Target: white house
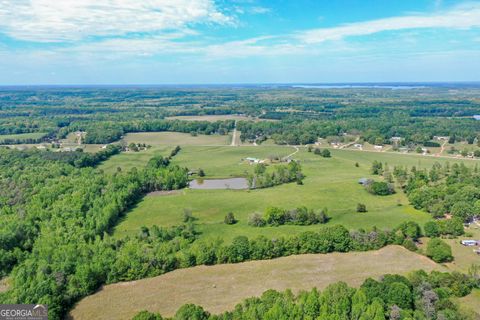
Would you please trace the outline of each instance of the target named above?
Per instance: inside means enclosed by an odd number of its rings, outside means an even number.
[[[461,240],[461,244],[465,246],[477,246],[475,245],[480,244],[480,242],[475,240]]]
[[[260,163],[260,159],[255,158],[251,157],[248,157],[244,159],[249,162],[251,164],[256,163]]]

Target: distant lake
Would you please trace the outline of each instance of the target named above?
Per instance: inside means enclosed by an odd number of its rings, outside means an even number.
[[[360,88],[370,88],[381,89],[402,90],[417,89],[421,88],[425,88],[425,86],[418,86],[396,85],[294,85],[291,87],[298,88],[304,88],[308,89],[312,88],[325,89],[337,89]]]
[[[247,179],[243,178],[230,178],[226,179],[198,179],[192,180],[189,184],[190,189],[236,189],[234,190],[248,189],[248,183]]]

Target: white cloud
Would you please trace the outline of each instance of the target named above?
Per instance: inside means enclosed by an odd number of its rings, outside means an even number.
[[[254,14],[263,14],[271,12],[271,9],[266,7],[259,6],[255,6],[250,8],[250,12]]]
[[[14,38],[28,41],[41,42],[52,42],[73,41],[96,36],[120,36],[132,33],[157,33],[162,31],[188,29],[189,24],[203,22],[228,23],[232,20],[220,12],[216,7],[213,0],[0,0],[0,31]]]
[[[398,17],[387,18],[362,22],[346,24],[338,27],[313,29],[297,33],[296,38],[305,43],[311,44],[324,42],[330,40],[337,40],[351,36],[361,36],[368,35],[384,31],[392,31],[414,29],[437,28],[466,29],[474,27],[480,27],[480,4],[472,4],[458,7],[450,11],[438,13],[430,15],[417,15],[417,14]]]

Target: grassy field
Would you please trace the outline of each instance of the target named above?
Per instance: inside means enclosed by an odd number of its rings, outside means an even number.
[[[119,166],[123,170],[127,170],[136,167],[140,168],[146,165],[150,158],[158,154],[168,156],[173,148],[178,145],[183,146],[216,145],[229,145],[231,137],[229,136],[209,135],[199,135],[194,137],[189,134],[169,132],[153,132],[149,133],[130,133],[125,136],[124,140],[127,144],[132,143],[145,143],[153,146],[146,151],[134,152],[123,152],[110,158],[98,167],[107,172],[115,172]]]
[[[464,297],[455,300],[460,305],[461,309],[467,312],[472,315],[472,319],[480,319],[480,289],[475,289],[472,293]]]
[[[262,234],[268,236],[290,235],[308,230],[318,230],[321,226],[290,226],[255,228],[247,225],[249,215],[254,212],[263,212],[267,206],[279,206],[287,209],[302,206],[318,209],[328,207],[331,218],[330,224],[342,224],[349,228],[393,227],[408,219],[423,224],[430,219],[429,215],[410,206],[404,194],[400,192],[386,197],[374,196],[366,192],[358,183],[359,178],[370,177],[369,170],[374,159],[393,165],[414,166],[421,168],[429,167],[436,161],[443,163],[446,159],[438,158],[381,153],[361,152],[345,150],[332,150],[333,157],[328,159],[317,156],[300,147],[300,151],[293,157],[301,161],[305,176],[304,185],[288,184],[262,190],[185,190],[180,194],[165,196],[148,196],[129,212],[126,217],[115,229],[115,235],[135,234],[141,226],[161,225],[166,226],[181,224],[184,209],[190,209],[196,218],[203,237],[220,237],[228,241],[238,235],[256,236]],[[174,163],[194,169],[203,168],[208,178],[217,177],[242,176],[254,167],[240,161],[249,156],[261,158],[271,155],[287,155],[293,152],[294,148],[285,146],[235,147],[213,147],[187,146],[174,159]],[[223,225],[223,218],[230,210],[239,221],[236,225]],[[366,204],[368,213],[355,213],[356,205],[360,202]],[[355,162],[359,162],[359,167],[355,167]]]
[[[273,156],[284,157],[295,151],[293,147],[271,146],[265,147],[245,146],[237,147],[213,146],[209,147],[197,146],[189,146],[182,149],[178,155],[174,158],[173,163],[193,169],[203,168],[208,178],[219,178],[244,176],[255,167],[241,160],[248,157],[252,157],[260,159],[264,159]]]
[[[128,170],[134,167],[140,168],[144,167],[151,158],[156,155],[168,156],[173,148],[169,146],[165,146],[161,147],[157,147],[149,149],[144,151],[134,152],[123,152],[117,155],[112,156],[110,159],[102,163],[99,168],[109,173],[114,173],[119,167],[123,170]]]
[[[466,232],[471,233],[473,237],[462,236],[456,239],[445,239],[446,242],[451,246],[454,259],[452,263],[447,264],[448,267],[461,272],[467,273],[469,268],[472,264],[476,264],[480,265],[480,256],[473,252],[474,248],[478,247],[471,247],[463,246],[460,242],[461,239],[471,239],[480,240],[480,226],[473,225],[467,229]]]
[[[325,159],[302,150],[294,156],[302,162],[306,178],[303,186],[290,184],[268,189],[247,191],[219,190],[185,190],[182,194],[163,197],[147,197],[134,209],[128,214],[126,219],[116,229],[117,234],[136,233],[141,225],[173,225],[181,223],[183,208],[191,209],[199,224],[204,236],[220,236],[227,239],[243,234],[251,236],[262,234],[274,236],[301,232],[305,230],[318,229],[318,226],[303,227],[295,226],[272,227],[259,229],[247,226],[247,218],[252,212],[263,211],[267,206],[275,205],[287,208],[303,205],[313,208],[328,208],[333,219],[330,223],[339,223],[351,228],[370,227],[374,225],[381,227],[392,227],[406,220],[415,220],[422,223],[428,220],[429,216],[410,207],[406,198],[401,192],[387,197],[379,197],[368,194],[357,182],[360,177],[369,176],[370,163],[375,159],[392,164],[422,167],[430,167],[437,159],[440,163],[446,160],[426,157],[403,156],[387,153],[375,153],[334,150],[332,159]],[[249,156],[259,157],[273,154],[288,155],[294,148],[275,146],[263,147],[210,147],[194,147],[184,148],[175,159],[176,163],[192,168],[202,167],[209,177],[224,177],[241,175],[251,170],[252,166],[239,162],[243,158]],[[222,223],[224,215],[229,211],[233,212],[240,221],[235,226],[227,226]],[[355,213],[355,207],[358,202],[366,203],[369,212],[362,214]],[[360,164],[359,169],[354,166],[355,162]]]
[[[4,279],[0,279],[0,293],[3,292],[7,291],[9,288],[8,282],[7,278],[2,278]]]
[[[233,309],[236,304],[247,297],[258,296],[268,289],[284,290],[290,288],[295,292],[301,290],[308,290],[314,287],[321,289],[334,282],[344,281],[353,286],[358,286],[368,277],[376,278],[386,273],[397,273],[404,274],[416,269],[433,270],[443,270],[443,268],[426,258],[398,246],[390,246],[377,251],[290,256],[272,260],[254,261],[244,263],[197,267],[177,270],[158,277],[104,286],[99,292],[84,299],[71,311],[71,317],[76,320],[89,319],[129,319],[140,310],[146,309],[150,311],[161,312],[163,316],[172,316],[179,307],[187,302],[201,305],[208,311],[215,313]]]
[[[127,144],[132,142],[137,143],[144,143],[152,145],[153,147],[160,146],[174,146],[178,145],[182,146],[201,145],[228,145],[231,141],[231,137],[227,135],[223,136],[219,135],[203,135],[193,136],[187,133],[169,132],[148,132],[146,133],[130,133],[126,135],[124,139]]]
[[[38,139],[43,137],[47,134],[46,133],[42,133],[36,132],[34,133],[28,133],[18,134],[4,135],[0,135],[0,144],[2,144],[5,140],[10,139],[18,139],[22,140],[27,139]]]

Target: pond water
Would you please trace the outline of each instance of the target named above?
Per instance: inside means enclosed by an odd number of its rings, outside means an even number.
[[[230,178],[226,179],[200,179],[192,180],[189,184],[190,189],[236,189],[234,190],[248,189],[248,183],[247,179],[243,178]]]

